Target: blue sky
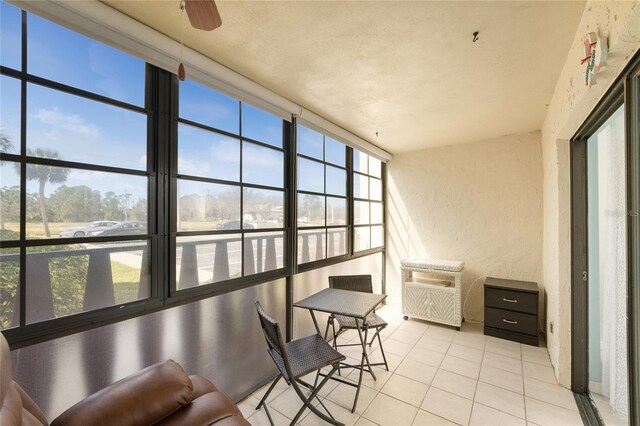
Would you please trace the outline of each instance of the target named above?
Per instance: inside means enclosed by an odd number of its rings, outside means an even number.
[[[19,69],[21,61],[20,57],[21,47],[21,43],[20,30],[21,26],[20,9],[1,1],[0,6],[0,60],[4,66]]]
[[[298,153],[334,164],[340,166],[345,167],[346,161],[346,147],[345,145],[306,127],[298,125],[297,130]]]
[[[28,27],[27,42],[28,46],[27,71],[32,74],[139,106],[144,106],[145,82],[145,63],[141,60],[31,14],[28,14]]]
[[[30,83],[27,88],[27,148],[52,148],[65,160],[146,171],[147,133],[147,115],[35,85]],[[28,69],[29,73],[138,106],[144,106],[145,65],[143,61],[33,15],[28,14]],[[181,124],[179,133],[180,173],[236,181],[240,180],[240,141]],[[185,82],[181,84],[180,116],[237,134],[240,132],[240,105],[238,101],[192,82]],[[283,187],[283,160],[281,152],[244,142],[244,182]],[[0,79],[0,127],[13,143],[12,153],[18,153],[20,142],[20,81],[3,75]],[[86,184],[103,192],[109,191],[120,192],[125,189],[137,197],[146,198],[147,184],[145,178],[72,170],[65,185]],[[1,43],[0,61],[4,66],[21,69],[20,10],[2,1],[0,5]],[[243,103],[243,134],[276,147],[282,147],[282,119]],[[4,167],[1,186],[18,185],[18,178],[12,167]],[[54,192],[56,185],[47,185],[47,194]]]
[[[104,104],[32,84],[27,85],[27,148],[52,148],[65,160],[142,170],[146,170],[146,115]],[[145,68],[144,62],[33,15],[28,14],[28,72],[32,74],[143,107]],[[71,170],[65,183],[69,186],[86,185],[103,192],[112,191],[118,194],[126,191],[138,198],[147,198],[147,178],[99,172]],[[20,145],[20,81],[3,75],[0,79],[0,126],[15,147],[9,152],[17,153]],[[2,1],[0,5],[2,39],[0,59],[2,65],[19,69],[21,61],[20,40],[20,10]],[[18,185],[18,178],[13,166],[4,163],[1,186]],[[29,182],[27,192],[37,192],[36,182]],[[47,194],[51,193],[60,185],[46,185]]]
[[[298,189],[308,191],[346,196],[346,171],[328,164],[324,165],[304,158],[298,158]],[[323,161],[344,167],[346,163],[346,146],[313,130],[299,125],[297,131],[298,153]]]
[[[65,160],[146,171],[147,156],[147,118],[144,114],[90,100],[32,84],[27,84],[27,148],[52,148]],[[29,73],[138,106],[144,106],[145,82],[145,65],[143,61],[28,13],[27,65]],[[283,187],[284,154],[280,151],[183,124],[179,124],[178,173],[231,181]],[[190,81],[180,83],[179,113],[180,117],[281,148],[283,125],[281,118]],[[147,178],[72,169],[65,185],[87,185],[104,193],[110,190],[118,194],[127,191],[137,198],[147,198]],[[325,166],[300,159],[299,188],[319,192],[337,195],[345,195],[346,171],[332,166]],[[18,153],[20,128],[20,82],[3,75],[0,79],[0,127],[13,143],[13,153]],[[18,70],[21,65],[20,10],[13,6],[0,1],[1,64]],[[344,167],[346,162],[345,145],[303,126],[298,126],[299,152]],[[380,163],[355,150],[355,169],[379,175]],[[18,185],[18,177],[12,167],[3,167],[0,186]],[[202,186],[184,182],[180,184],[182,194],[203,192]],[[51,194],[59,185],[48,184],[46,193]],[[29,182],[27,192],[36,192],[35,182]],[[240,176],[241,142],[243,167]],[[215,186],[207,185],[215,193]]]

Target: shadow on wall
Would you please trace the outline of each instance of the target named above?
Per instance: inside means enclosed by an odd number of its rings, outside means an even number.
[[[404,258],[416,256],[425,257],[431,257],[428,251],[420,238],[416,238],[419,234],[413,221],[399,193],[392,176],[388,174],[387,179],[387,215],[388,237],[386,249],[387,257],[387,263],[391,263],[393,267],[386,267],[387,283],[386,290],[388,295],[387,302],[391,305],[401,305],[400,267],[400,263]]]
[[[400,262],[407,257],[426,257],[465,261],[465,268],[463,278],[462,301],[469,297],[463,313],[467,321],[479,321],[483,319],[483,277],[489,276],[538,282],[541,287],[542,254],[542,163],[539,131],[470,144],[446,146],[403,154],[396,154],[388,167],[387,182],[387,225],[388,229],[386,270],[388,300],[390,304],[401,305]]]
[[[437,252],[437,250],[430,250],[426,247],[414,222],[396,187],[392,177],[388,176],[387,188],[388,218],[387,217],[388,230],[387,253],[387,300],[390,305],[401,305],[401,279],[400,266],[403,259],[413,257],[431,258],[436,256],[431,256],[430,252]],[[464,272],[462,302],[470,300],[469,304],[464,310],[463,314],[468,314],[467,320],[482,321],[483,315],[482,302],[483,294],[482,287],[484,275],[479,274],[466,265]],[[464,260],[463,257],[449,260]]]

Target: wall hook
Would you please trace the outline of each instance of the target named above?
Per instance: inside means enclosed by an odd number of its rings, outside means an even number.
[[[478,39],[479,31],[475,31],[473,34],[473,40],[471,41],[476,42]]]

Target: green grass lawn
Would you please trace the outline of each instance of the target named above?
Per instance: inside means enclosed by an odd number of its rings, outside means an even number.
[[[26,232],[27,238],[46,238],[43,224],[40,222],[26,222]],[[74,227],[83,226],[86,222],[76,223],[49,222],[49,227],[52,237],[59,238],[59,232],[60,228]],[[5,229],[17,232],[20,230],[19,223],[11,222],[7,222],[5,225]]]
[[[54,300],[54,306],[55,318],[81,312],[88,259],[76,258],[74,264],[70,264],[70,259],[61,259],[50,264],[52,274],[51,281]],[[138,300],[138,289],[141,269],[128,266],[119,262],[111,262],[114,291],[115,305]],[[14,308],[13,304],[15,292],[18,285],[19,267],[15,262],[4,264],[0,272],[0,328],[8,327],[11,323]]]

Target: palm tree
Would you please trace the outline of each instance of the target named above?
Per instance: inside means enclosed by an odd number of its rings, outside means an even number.
[[[48,221],[48,216],[46,210],[45,186],[48,181],[53,184],[58,183],[62,183],[66,181],[69,170],[64,168],[35,164],[28,164],[27,179],[39,182],[39,200],[43,224],[46,236],[51,237]],[[59,159],[60,157],[56,151],[45,148],[27,149],[27,155],[30,156],[51,159]],[[16,168],[21,167],[17,163]]]

